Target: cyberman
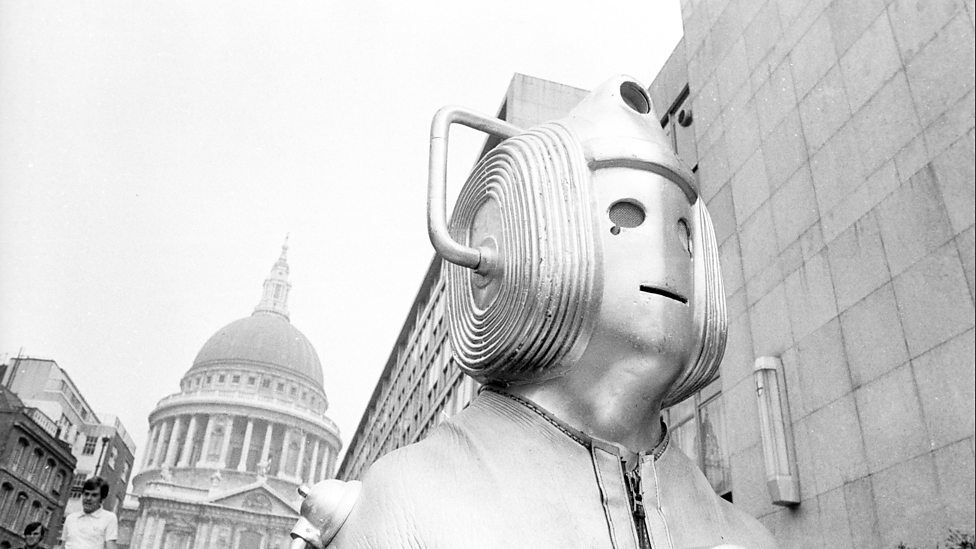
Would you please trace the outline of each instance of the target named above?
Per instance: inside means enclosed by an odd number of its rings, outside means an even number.
[[[758,522],[716,495],[699,469],[672,444],[660,416],[662,408],[682,401],[713,380],[726,343],[726,312],[715,237],[694,177],[672,152],[645,89],[630,78],[618,76],[591,93],[566,118],[525,130],[459,109],[443,108],[433,120],[428,220],[432,243],[446,262],[448,323],[452,346],[463,370],[483,384],[481,392],[467,408],[435,429],[425,440],[390,453],[374,463],[360,484],[329,480],[315,486],[306,498],[292,547],[380,548],[584,548],[653,549],[729,546],[769,549],[776,543]],[[445,218],[445,175],[448,129],[455,122],[506,138],[474,168],[457,201],[449,227]]]

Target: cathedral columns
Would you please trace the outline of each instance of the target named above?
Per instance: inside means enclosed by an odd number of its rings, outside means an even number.
[[[212,436],[215,424],[215,416],[206,416],[207,421],[201,454],[196,466],[201,467],[206,463],[208,450]]]
[[[181,435],[182,423],[179,417],[174,417],[173,419],[172,430],[169,442],[167,446],[167,449],[164,466],[174,467],[176,463],[177,454],[179,449],[179,440]]]
[[[162,463],[161,462],[164,456],[164,450],[167,445],[167,438],[169,434],[170,422],[163,420],[160,426],[161,430],[154,454],[153,462],[156,467],[161,467]]]
[[[159,425],[155,424],[150,427],[148,438],[147,437],[148,442],[143,461],[142,468],[146,469],[151,461],[154,453],[155,445],[157,442],[156,437],[158,437]]]
[[[308,437],[306,433],[302,433],[301,440],[299,444],[299,450],[294,475],[294,479],[302,479],[304,464],[304,458],[308,441]]]
[[[329,473],[329,453],[332,449],[326,444],[322,451],[322,458],[321,469],[319,469],[319,478],[315,479],[318,481],[325,480],[325,478]]]
[[[333,447],[327,447],[326,460],[324,460],[323,469],[320,480],[323,480],[329,477],[332,473],[337,453]]]
[[[243,472],[247,470],[247,461],[249,454],[254,420],[249,418],[246,426],[242,449],[241,453],[241,457],[237,466],[237,470]]]
[[[234,419],[230,416],[226,416],[225,423],[224,436],[222,442],[218,463],[220,468],[228,468],[228,455],[234,424]]]
[[[279,450],[279,457],[277,470],[275,472],[275,476],[281,476],[285,472],[287,459],[287,451],[289,439],[291,435],[291,429],[286,429],[282,438],[281,446]]]
[[[269,456],[274,424],[269,421],[265,433],[264,444],[263,442],[261,457],[259,464],[259,469],[263,468],[265,469],[264,473],[268,473],[269,463]]]
[[[215,547],[220,533],[220,529],[219,525],[215,521],[211,521],[210,528],[210,532],[208,544],[204,547],[210,548]]]
[[[188,467],[190,463],[193,446],[193,441],[196,435],[197,423],[197,415],[191,415],[190,417],[182,452],[178,465],[180,467]]]
[[[135,549],[140,549],[144,547],[148,547],[149,541],[149,536],[151,536],[152,528],[155,521],[155,518],[147,513],[142,514],[142,520],[137,521],[137,525],[133,533],[132,542],[132,547]]]
[[[318,461],[320,445],[320,440],[315,438],[312,456],[310,463],[310,470],[308,471],[307,478],[308,482],[314,484],[316,481],[315,477],[318,469]]]
[[[211,524],[208,522],[201,522],[197,526],[196,532],[194,538],[193,549],[208,549],[208,542],[207,537],[210,532]]]
[[[164,539],[166,519],[162,517],[158,517],[155,525],[151,548],[154,549],[160,549],[161,546]]]

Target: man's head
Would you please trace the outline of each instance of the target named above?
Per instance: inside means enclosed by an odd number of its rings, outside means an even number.
[[[46,528],[39,522],[32,522],[27,525],[23,531],[26,547],[34,547],[39,545],[43,538],[46,532]]]
[[[100,477],[96,476],[88,479],[83,483],[82,490],[82,502],[84,513],[92,513],[101,507],[103,500],[108,497],[109,487],[106,481]]]
[[[630,78],[618,77],[596,89],[564,119],[535,127],[502,142],[477,165],[459,195],[451,221],[451,237],[460,244],[481,250],[488,263],[475,270],[447,264],[447,306],[453,347],[463,369],[482,382],[520,384],[533,383],[564,374],[578,365],[624,360],[641,365],[643,379],[650,379],[666,393],[665,406],[683,399],[712,379],[723,353],[725,340],[725,309],[715,237],[693,175],[672,151],[645,90]]]

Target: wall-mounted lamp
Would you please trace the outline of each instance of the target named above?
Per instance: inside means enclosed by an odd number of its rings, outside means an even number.
[[[800,491],[791,423],[781,360],[777,357],[764,356],[756,359],[754,366],[754,376],[756,385],[762,442],[767,479],[767,488],[775,505],[791,506],[800,504]]]

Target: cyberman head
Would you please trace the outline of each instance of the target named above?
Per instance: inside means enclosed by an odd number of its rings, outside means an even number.
[[[672,151],[644,88],[629,77],[616,77],[594,91],[563,119],[525,130],[453,107],[440,110],[432,126],[428,223],[432,242],[446,262],[448,319],[454,352],[465,372],[484,383],[530,384],[561,375],[597,354],[654,357],[672,384],[662,405],[680,402],[713,379],[724,351],[726,335],[725,301],[714,234],[694,177]],[[455,122],[507,138],[478,163],[460,192],[449,228],[445,220],[445,172],[448,129]]]

